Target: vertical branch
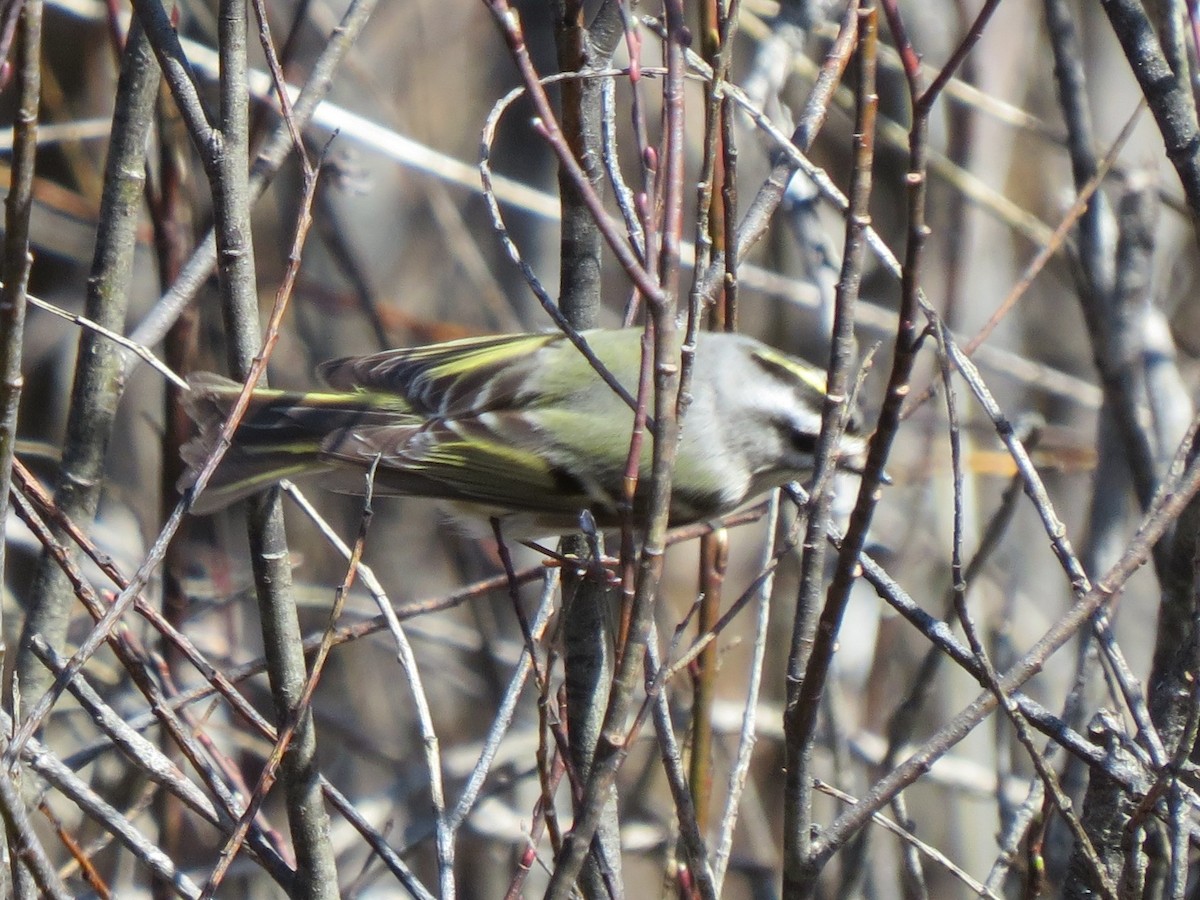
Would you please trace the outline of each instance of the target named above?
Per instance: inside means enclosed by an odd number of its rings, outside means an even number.
[[[158,178],[149,203],[154,230],[160,288],[164,291],[175,281],[187,258],[193,239],[191,210],[188,196],[187,135],[166,91],[159,89],[157,126]],[[182,388],[168,383],[164,395],[160,503],[164,520],[179,500],[175,487],[185,470],[180,450],[193,429],[184,407]],[[191,604],[183,582],[191,551],[186,542],[187,528],[186,521],[164,557],[162,603],[163,616],[175,626],[182,627]],[[197,345],[198,309],[192,308],[182,314],[164,340],[164,361],[175,372],[191,371]],[[171,858],[178,858],[186,835],[182,803],[173,794],[163,791],[155,798],[155,807],[161,830],[161,846]],[[165,637],[160,644],[160,652],[170,676],[176,678],[185,656]],[[160,733],[160,749],[175,761],[179,755],[166,730]],[[163,884],[154,885],[160,895],[166,889]]]
[[[730,222],[737,212],[731,208],[731,164],[736,157],[732,128],[732,108],[722,86],[727,78],[732,58],[732,45],[740,4],[737,0],[731,0],[729,10],[724,9],[724,0],[706,0],[700,5],[702,58],[711,68],[712,76],[705,85],[705,123],[703,156],[697,184],[697,204],[694,275],[689,301],[686,346],[691,352],[706,304],[712,299],[704,293],[702,275],[710,266],[715,252],[719,258],[726,258]],[[727,283],[715,290],[720,298],[711,309],[713,326],[733,331],[736,325],[731,296],[726,295]],[[735,270],[736,254],[729,254],[726,264],[727,274]]]
[[[598,325],[601,306],[601,273],[603,238],[572,174],[560,167],[558,179],[562,212],[560,240],[560,306],[565,316],[578,331]],[[601,83],[595,79],[567,79],[561,86],[562,98],[561,127],[567,143],[593,191],[603,196],[604,173],[601,151]],[[615,45],[595,49],[583,19],[583,4],[578,0],[557,0],[554,4],[556,45],[560,72],[578,72],[588,67],[607,65]]]
[[[684,368],[681,378],[681,397],[688,398],[696,338],[704,310],[704,298],[699,289],[699,275],[709,266],[713,251],[726,255],[727,277],[710,314],[711,327],[735,331],[733,278],[736,271],[736,254],[726,252],[727,225],[733,218],[730,163],[737,152],[733,144],[732,110],[721,88],[731,60],[731,39],[740,3],[734,0],[727,12],[723,0],[706,0],[700,6],[702,55],[712,68],[713,77],[706,85],[704,153],[698,180],[694,276],[689,300],[687,330],[684,342]],[[700,655],[696,665],[691,733],[692,743],[689,778],[698,829],[702,835],[708,830],[712,780],[712,715],[719,658],[717,642],[711,642]],[[728,534],[722,529],[700,538],[700,605],[697,621],[697,635],[707,634],[719,620],[724,577],[728,555]]]
[[[231,374],[242,382],[251,377],[260,346],[254,252],[251,238],[249,165],[249,111],[246,75],[247,7],[245,0],[222,0],[219,9],[220,97],[219,130],[210,143],[212,151],[204,161],[213,193],[218,268]],[[249,501],[247,525],[270,680],[278,723],[287,723],[300,707],[306,676],[301,632],[291,587],[291,572],[279,489],[275,487]],[[291,745],[281,765],[290,828],[296,849],[298,870],[297,889],[301,896],[312,898],[337,897],[337,874],[319,781],[315,728],[310,708],[300,713]]]
[[[219,88],[220,100],[218,130],[213,136],[204,162],[214,195],[214,214],[218,253],[218,273],[220,277],[231,374],[237,379],[244,380],[259,349],[258,303],[254,254],[251,235],[248,178],[248,100],[246,82],[246,6],[244,0],[221,0],[218,17],[220,66]]]
[[[1048,32],[1054,57],[1057,93],[1067,128],[1068,146],[1076,188],[1081,189],[1098,170],[1095,146],[1095,136],[1088,102],[1082,48],[1068,5],[1062,0],[1044,0]],[[1111,291],[1114,274],[1111,240],[1106,234],[1106,229],[1111,230],[1111,206],[1103,192],[1097,192],[1081,215],[1079,223],[1079,241],[1082,270],[1092,294],[1100,301]]]
[[[0,522],[7,522],[13,460],[17,437],[19,403],[23,383],[22,358],[27,289],[32,260],[29,245],[29,235],[37,145],[37,130],[40,91],[42,0],[25,0],[18,15],[16,42],[17,109],[13,126],[13,153],[10,190],[7,196],[3,258],[3,283],[0,287]],[[34,896],[34,884],[47,895],[66,893],[56,878],[47,878],[38,864],[47,861],[31,831],[17,782],[4,777],[0,783],[0,792],[7,795],[3,813],[14,895],[23,898]],[[7,683],[0,686],[0,706],[16,715],[15,701]],[[7,539],[0,541],[0,584],[5,583]],[[7,647],[0,637],[0,674],[6,669]],[[0,627],[3,623],[4,598],[0,596]]]
[[[814,672],[815,646],[819,597],[823,579],[826,538],[832,501],[831,476],[836,464],[835,450],[844,424],[851,382],[850,373],[855,351],[854,316],[866,254],[866,232],[870,225],[869,202],[871,194],[876,110],[875,75],[877,44],[877,14],[872,4],[863,3],[858,12],[858,87],[854,141],[854,162],[847,215],[842,269],[838,288],[821,432],[815,453],[814,488],[809,501],[801,567],[801,579],[788,662],[787,703],[784,717],[786,766],[784,830],[785,892],[801,890],[804,862],[809,852],[811,832],[812,777],[810,766],[817,709],[823,689],[823,673]],[[836,596],[830,588],[830,607]]]
[[[7,520],[12,461],[17,433],[17,417],[22,384],[22,350],[27,287],[32,260],[29,247],[29,227],[32,205],[40,89],[42,1],[26,0],[21,6],[17,27],[16,54],[16,73],[18,88],[18,104],[13,129],[13,150],[10,191],[7,195],[3,258],[3,284],[0,288],[0,523]],[[5,572],[5,542],[0,541],[0,578]],[[0,645],[0,667],[7,651]]]
[[[711,823],[710,812],[713,775],[713,705],[715,701],[719,661],[717,640],[712,640],[696,660],[696,673],[693,680],[692,744],[689,765],[689,782],[698,827],[701,834],[707,833]],[[700,539],[700,580],[701,590],[700,607],[697,619],[697,635],[703,635],[712,631],[720,617],[720,610],[729,552],[728,532],[724,529],[718,529]]]
[[[145,150],[160,73],[141,25],[136,22],[131,27],[121,65],[94,255],[85,303],[85,316],[108,330],[120,333],[125,321],[145,174]],[[81,332],[67,428],[55,498],[63,515],[79,523],[90,523],[95,515],[103,482],[103,464],[124,379],[122,349],[90,329]],[[31,605],[23,630],[17,665],[25,716],[49,685],[51,677],[32,652],[30,638],[39,632],[53,649],[62,651],[72,598],[70,582],[50,554],[44,552],[39,560],[30,594]]]
[[[679,256],[682,234],[683,182],[683,82],[685,71],[684,45],[688,37],[680,1],[666,3],[667,38],[666,47],[668,73],[664,83],[665,150],[661,168],[663,183],[662,251],[658,273],[660,288],[647,293],[648,331],[654,343],[654,437],[644,542],[639,560],[627,642],[623,645],[593,766],[585,788],[582,814],[565,840],[547,890],[548,898],[566,898],[572,889],[601,817],[600,798],[608,794],[628,750],[628,731],[638,673],[643,672],[646,650],[652,633],[654,602],[662,572],[674,460],[677,445],[680,372],[679,340],[675,320],[675,303],[679,287]]]
[[[613,669],[614,636],[608,624],[619,593],[596,578],[567,571],[563,583],[563,595],[570,603],[563,629],[567,724],[573,766],[583,779],[590,772],[603,721]],[[601,273],[604,241],[599,225],[583,196],[584,187],[566,167],[560,166],[558,176],[561,206],[559,306],[566,321],[578,332],[600,324],[601,300]],[[602,143],[602,84],[598,79],[576,78],[562,82],[561,132],[592,194],[602,198],[605,180]],[[623,31],[609,26],[619,13],[616,3],[607,4],[593,30],[585,25],[581,0],[557,0],[554,4],[556,41],[560,72],[575,72],[608,65]],[[605,815],[581,882],[586,896],[605,896],[607,879],[620,884],[620,838],[615,795],[604,798]],[[584,558],[590,553],[587,537],[575,535],[563,538],[563,552]]]

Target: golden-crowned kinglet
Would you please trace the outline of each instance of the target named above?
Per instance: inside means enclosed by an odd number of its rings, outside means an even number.
[[[589,509],[603,528],[617,524],[634,413],[563,334],[553,333],[482,337],[330,361],[318,369],[331,390],[303,393],[257,389],[222,462],[192,508],[197,513],[213,511],[282,479],[319,475],[322,487],[363,494],[366,473],[378,457],[374,493],[430,497],[467,505],[475,514],[500,517],[512,536],[544,535],[574,529],[582,510]],[[701,332],[674,472],[670,522],[675,525],[716,517],[781,484],[810,474],[820,422],[825,372],[742,334]],[[192,471],[181,484],[192,483],[241,387],[217,375],[194,375],[187,406],[202,430],[183,450]],[[641,357],[641,330],[589,330],[582,334],[594,354],[631,395],[636,393]],[[864,445],[857,416],[851,416],[840,449],[842,467],[861,468]],[[644,503],[651,456],[649,436],[643,444],[639,500]]]

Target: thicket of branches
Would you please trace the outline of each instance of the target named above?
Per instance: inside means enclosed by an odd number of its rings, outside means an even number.
[[[1200,325],[1194,294],[1200,199],[1200,132],[1196,113],[1200,20],[1185,2],[737,2],[320,3],[15,1],[5,6],[3,113],[11,131],[0,306],[0,500],[5,506],[0,803],[13,896],[572,896],[1189,896],[1200,818],[1195,752],[1200,725],[1194,376]],[[542,551],[466,535],[426,501],[344,497],[289,483],[215,517],[191,517],[178,493],[187,372],[216,369],[242,382],[304,387],[321,359],[472,334],[621,325],[649,329],[654,381],[639,399],[655,449],[650,511],[622,534],[573,536]],[[677,429],[698,428],[678,399],[705,360],[686,351],[697,328],[744,330],[829,368],[817,475],[721,522],[670,532],[665,515]],[[862,474],[831,473],[837,427],[855,397],[874,432]]]

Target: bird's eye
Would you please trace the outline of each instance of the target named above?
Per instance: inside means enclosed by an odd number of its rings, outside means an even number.
[[[788,425],[788,437],[792,449],[799,454],[811,455],[815,452],[818,436],[817,432],[799,428],[794,425]]]

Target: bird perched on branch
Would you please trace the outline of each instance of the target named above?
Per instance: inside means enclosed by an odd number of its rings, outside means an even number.
[[[194,501],[193,512],[211,512],[285,478],[319,477],[324,488],[364,494],[366,473],[375,462],[374,494],[438,498],[477,516],[499,516],[508,534],[534,536],[576,529],[581,510],[589,509],[603,528],[617,525],[634,418],[629,398],[637,393],[642,332],[625,329],[584,331],[581,335],[594,357],[625,391],[623,398],[564,333],[519,334],[474,338],[329,361],[318,368],[329,389],[304,393],[256,389],[230,447],[204,491]],[[675,525],[716,518],[780,484],[811,474],[825,388],[825,371],[743,335],[706,332],[699,335],[687,409],[675,461],[670,521]],[[180,487],[191,487],[241,389],[241,384],[204,372],[192,377],[188,408],[201,429],[183,450],[191,469]],[[865,445],[858,416],[850,414],[839,450],[843,468],[861,469]],[[642,445],[635,515],[645,507],[651,459],[651,438]]]

